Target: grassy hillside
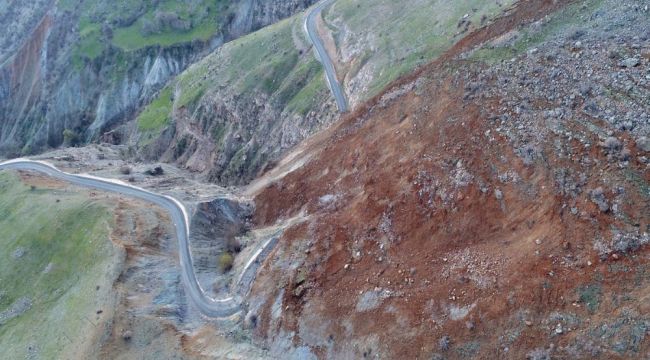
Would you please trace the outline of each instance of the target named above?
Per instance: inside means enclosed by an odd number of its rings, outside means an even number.
[[[0,246],[3,250],[0,254],[0,347],[5,359],[25,359],[36,353],[43,358],[61,358],[67,346],[81,346],[82,335],[93,329],[96,313],[98,285],[104,283],[116,253],[107,237],[111,216],[105,207],[83,196],[66,191],[32,188],[22,183],[17,174],[2,172],[0,176]],[[23,314],[15,317],[10,314],[11,310],[19,309],[21,304],[32,303]]]
[[[417,0],[406,3],[387,0],[337,0],[324,14],[325,19],[335,36],[336,45],[343,56],[343,61],[348,68],[348,77],[355,77],[360,73],[368,73],[371,79],[360,91],[364,92],[356,95],[363,99],[375,95],[383,90],[389,83],[420,65],[429,62],[449,48],[465,34],[498,15],[516,0],[459,0],[455,1],[437,0]]]
[[[79,17],[78,26],[80,41],[74,52],[76,59],[85,58],[92,60],[98,57],[107,46],[113,45],[127,52],[155,45],[166,46],[197,40],[208,40],[218,31],[221,21],[228,12],[229,1],[221,0],[165,0],[159,1],[137,0],[121,0],[108,2],[95,0],[60,0],[58,6],[64,10],[76,12]]]
[[[431,60],[449,48],[467,32],[501,12],[515,0],[499,1],[463,0],[451,3],[440,0],[419,0],[406,6],[401,3],[387,0],[338,0],[323,15],[337,39],[339,50],[347,54],[349,78],[355,78],[365,66],[372,79],[363,93],[352,95],[364,98],[377,94],[398,77]],[[305,40],[302,29],[303,13],[229,43],[180,75],[171,85],[178,97],[174,99],[174,108],[191,107],[213,89],[224,88],[242,96],[241,102],[259,92],[269,96],[273,105],[302,116],[321,104],[328,91],[320,64],[310,53],[304,56],[295,43],[296,39]],[[158,99],[143,111],[137,120],[141,131],[146,133],[145,139],[149,139],[170,123],[170,114],[162,110],[173,108],[168,90],[161,93]]]
[[[242,96],[242,104],[245,99],[251,99],[257,94],[263,94],[269,97],[272,106],[299,114],[304,114],[323,101],[328,95],[322,68],[311,54],[303,54],[296,46],[291,32],[301,34],[301,16],[296,16],[226,44],[217,51],[189,68],[170,84],[174,94],[173,108],[193,108],[203,96],[209,95],[212,90],[223,88]],[[157,132],[169,123],[170,113],[162,110],[172,108],[171,99],[171,91],[162,91],[158,98],[141,113],[137,120],[139,129],[145,132]]]
[[[493,42],[489,43],[475,51],[472,55],[471,59],[492,64],[503,60],[510,59],[536,46],[561,33],[569,33],[572,28],[584,27],[587,16],[597,11],[605,0],[586,0],[568,5],[562,12],[556,13],[548,17],[548,22],[542,27],[527,27],[522,29],[509,41],[497,43]]]

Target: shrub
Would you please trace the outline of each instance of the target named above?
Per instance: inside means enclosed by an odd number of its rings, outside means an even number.
[[[80,143],[80,138],[78,134],[74,131],[69,129],[65,129],[63,132],[64,144],[66,146],[70,146],[74,147]]]
[[[241,250],[241,245],[239,241],[236,237],[231,235],[226,240],[226,247],[228,252],[233,253],[239,253]]]
[[[164,174],[164,171],[162,167],[160,166],[156,166],[155,168],[147,170],[145,173],[148,175],[153,176],[159,176]]]
[[[224,252],[219,256],[218,263],[219,268],[222,273],[225,273],[231,270],[233,266],[234,260],[234,258],[232,254],[228,252]]]
[[[124,165],[120,167],[120,173],[124,175],[128,175],[131,174],[131,167],[128,166],[128,165]]]

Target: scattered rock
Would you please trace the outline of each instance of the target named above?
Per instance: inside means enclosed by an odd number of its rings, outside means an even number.
[[[615,234],[612,240],[612,250],[623,253],[628,253],[636,251],[642,246],[646,245],[650,243],[650,234],[646,233],[642,234],[631,232],[633,233],[619,233],[621,232]]]
[[[640,65],[640,60],[637,58],[636,58],[630,57],[632,58],[627,58],[622,61],[621,60],[620,66],[623,67],[628,68],[632,68]]]
[[[23,257],[24,256],[26,251],[22,247],[18,247],[12,254],[12,258],[14,259],[18,259]]]
[[[650,139],[647,138],[649,137],[641,136],[643,137],[639,137],[636,141],[636,145],[639,150],[646,152],[650,152]]]
[[[609,137],[606,139],[600,144],[606,151],[612,153],[621,150],[622,146],[622,145],[621,141],[614,137]]]
[[[145,174],[152,176],[159,176],[164,174],[164,170],[161,166],[157,166],[153,168],[146,171],[145,170]]]
[[[22,297],[14,302],[7,310],[0,312],[0,326],[6,322],[21,315],[30,309],[32,305],[31,299],[26,297]]]
[[[449,350],[449,349],[451,345],[451,341],[450,337],[446,335],[439,339],[438,343],[440,350],[445,351]]]
[[[124,165],[120,167],[120,173],[124,175],[128,175],[131,174],[132,170],[130,166],[126,165]]]
[[[596,204],[601,212],[608,212],[610,208],[606,198],[604,194],[604,191],[602,187],[598,187],[590,192],[590,197],[592,202]]]

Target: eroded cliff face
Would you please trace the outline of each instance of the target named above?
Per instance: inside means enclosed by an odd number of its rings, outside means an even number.
[[[2,64],[13,54],[19,49],[25,40],[34,30],[39,24],[48,10],[53,4],[55,0],[35,0],[26,2],[15,0],[0,0],[0,22],[3,26],[3,30],[0,34],[0,64]]]
[[[94,60],[74,61],[74,45],[81,40],[75,25],[80,15],[55,8],[48,13],[20,48],[0,68],[0,153],[10,156],[30,154],[62,145],[66,141],[67,146],[99,140],[102,134],[132,119],[139,109],[155,95],[165,83],[210,51],[221,45],[225,39],[232,39],[291,15],[311,4],[312,0],[283,1],[277,0],[271,1],[251,0],[236,6],[237,11],[233,12],[218,32],[208,41],[197,40],[168,47],[152,46],[133,51],[125,51],[111,46]],[[66,129],[70,131],[66,140],[63,134]],[[112,137],[112,141],[121,141],[122,137]]]
[[[244,0],[239,3],[237,10],[231,19],[233,19],[229,26],[229,38],[233,39],[266,26],[286,17],[291,14],[294,14],[317,2],[313,0],[291,0],[287,1],[275,0],[270,1],[252,0]]]
[[[258,93],[242,101],[241,97],[225,89],[206,97],[194,112],[182,111],[176,112],[174,127],[168,131],[175,135],[171,137],[160,136],[157,152],[163,150],[162,160],[170,162],[177,162],[192,171],[202,173],[208,181],[223,184],[245,184],[271,166],[286,151],[295,146],[310,135],[332,123],[337,118],[337,111],[333,101],[327,100],[318,108],[303,116],[284,109],[273,102],[264,94]]]

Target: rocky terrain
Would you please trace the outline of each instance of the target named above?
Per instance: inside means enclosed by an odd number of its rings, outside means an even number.
[[[605,0],[488,2],[459,1],[456,8],[437,1],[419,1],[411,9],[390,1],[338,1],[325,11],[318,25],[352,101],[353,112],[339,116],[301,27],[304,13],[228,42],[198,61],[197,54],[158,84],[151,104],[97,133],[100,144],[61,148],[36,156],[68,171],[112,178],[180,199],[191,212],[191,250],[200,284],[213,297],[234,292],[244,298],[242,312],[226,319],[206,319],[190,302],[182,285],[175,238],[165,213],[137,201],[70,187],[22,172],[22,193],[77,194],[112,215],[104,232],[115,255],[104,259],[115,267],[101,282],[101,309],[83,308],[92,323],[70,357],[113,358],[340,359],[643,359],[650,353],[650,33],[650,2]],[[43,358],[73,350],[67,345],[59,350],[8,329],[32,318],[41,305],[38,296],[11,290],[0,274],[0,343],[10,344],[17,354]],[[240,3],[228,22],[233,37],[242,36],[232,26],[253,29],[308,4],[267,7],[251,0]],[[14,96],[41,90],[32,56],[16,68],[24,78]],[[35,251],[12,244],[6,260],[29,259]],[[13,191],[0,195],[0,211],[13,204]],[[53,27],[48,18],[40,23],[20,22],[14,26]],[[251,267],[244,267],[258,251],[265,255]],[[29,95],[23,103],[5,103],[32,110]],[[155,47],[159,52],[176,51],[176,45]],[[190,42],[199,54],[210,45]],[[53,270],[45,259],[39,268]],[[52,37],[42,30],[41,43]],[[23,47],[26,53],[42,47]]]
[[[648,283],[647,279],[650,208],[648,150],[649,40],[644,33],[650,19],[645,3],[605,1],[570,2],[525,1],[484,29],[471,33],[434,63],[403,79],[322,134],[308,141],[292,158],[250,188],[256,202],[255,223],[264,226],[300,213],[307,220],[286,230],[253,289],[250,309],[258,317],[253,339],[274,354],[292,353],[295,358],[642,358],[649,352]],[[305,164],[284,175],[297,161]],[[264,284],[283,284],[274,288]]]

